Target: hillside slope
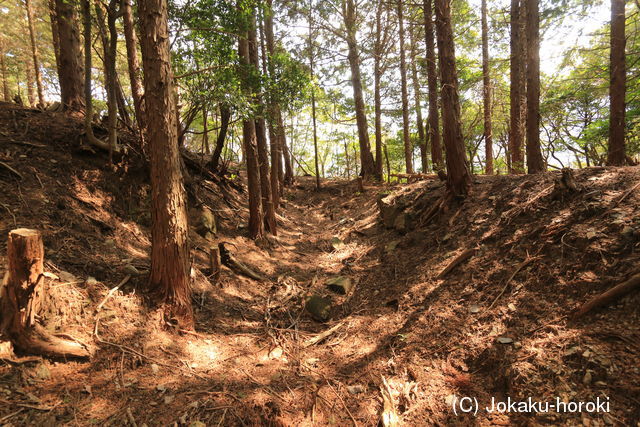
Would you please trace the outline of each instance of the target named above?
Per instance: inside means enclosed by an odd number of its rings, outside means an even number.
[[[303,177],[286,193],[281,210],[279,235],[257,243],[246,239],[246,195],[239,184],[219,183],[193,175],[189,185],[196,334],[162,326],[160,313],[144,292],[149,248],[148,184],[143,159],[135,154],[112,170],[106,166],[106,155],[79,149],[82,122],[54,113],[36,112],[8,104],[0,104],[0,160],[16,172],[0,166],[0,237],[17,226],[41,229],[45,239],[46,269],[59,277],[47,283],[59,310],[43,315],[50,328],[98,345],[99,351],[91,361],[59,361],[38,358],[4,362],[0,369],[0,421],[17,425],[90,424],[127,425],[190,424],[197,421],[212,425],[378,425],[387,395],[405,425],[636,425],[640,420],[640,308],[638,291],[575,320],[573,311],[590,298],[638,272],[638,247],[640,240],[638,168],[596,168],[574,171],[578,191],[554,192],[559,171],[537,176],[475,177],[473,193],[465,202],[429,219],[424,218],[444,193],[442,183],[424,181],[409,185],[367,186],[362,194],[351,181],[326,181],[322,192],[313,191],[314,181]],[[451,406],[454,397],[475,396],[483,406],[497,400],[532,398],[536,401],[592,401],[609,397],[610,413],[486,413],[456,416]],[[225,267],[218,283],[210,283],[207,255],[209,241],[198,234],[199,213],[204,205],[216,213],[220,238],[236,258],[268,279],[257,282]],[[304,307],[310,296],[330,299],[326,323],[315,321]],[[350,279],[354,287],[344,295],[333,292],[326,283],[339,276]],[[109,291],[129,275],[129,281],[95,313]],[[442,271],[464,252],[472,255],[442,276]],[[5,267],[6,237],[0,238],[0,274]],[[385,205],[395,218],[384,223],[379,207]]]

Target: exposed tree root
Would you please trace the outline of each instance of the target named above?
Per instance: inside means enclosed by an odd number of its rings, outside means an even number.
[[[454,269],[460,264],[472,257],[478,251],[478,247],[468,249],[464,251],[446,266],[437,277],[437,279],[442,279],[450,272]]]
[[[617,285],[603,293],[593,298],[579,308],[574,315],[576,318],[584,315],[594,309],[611,303],[631,292],[639,288],[640,288],[640,272],[626,281]]]
[[[220,242],[219,245],[220,255],[222,262],[222,264],[228,267],[237,272],[255,280],[262,281],[268,281],[268,279],[261,275],[255,272],[246,266],[242,263],[235,259],[229,250],[225,248],[224,243]]]

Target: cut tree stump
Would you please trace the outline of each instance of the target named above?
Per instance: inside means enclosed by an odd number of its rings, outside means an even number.
[[[15,347],[25,352],[57,357],[87,357],[91,355],[91,351],[81,344],[77,342],[62,339],[49,333],[41,325],[36,322],[36,318],[40,312],[48,303],[44,277],[43,273],[44,249],[42,238],[38,231],[29,229],[14,229],[9,234],[7,249],[8,268],[0,290],[0,332],[12,341]]]
[[[210,247],[209,255],[210,267],[210,273],[213,280],[213,283],[217,283],[220,277],[222,264],[221,263],[220,248],[216,245]]]

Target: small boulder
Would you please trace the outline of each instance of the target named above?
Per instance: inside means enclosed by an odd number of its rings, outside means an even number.
[[[329,320],[331,314],[332,302],[330,298],[320,296],[316,295],[312,295],[307,301],[305,305],[306,311],[316,320],[320,322],[325,322]]]
[[[343,295],[347,294],[353,287],[353,282],[349,277],[343,276],[337,276],[330,279],[326,282],[327,287],[332,291]]]

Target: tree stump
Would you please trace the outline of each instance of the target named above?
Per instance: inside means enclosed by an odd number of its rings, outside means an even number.
[[[213,283],[217,283],[219,279],[221,272],[221,263],[220,250],[218,246],[210,246],[209,257],[211,273],[210,271],[213,280]]]
[[[47,303],[43,272],[44,248],[41,235],[38,231],[29,229],[14,229],[9,234],[7,249],[8,268],[0,290],[0,332],[11,340],[17,349],[27,352],[58,357],[64,356],[85,357],[90,356],[90,351],[79,343],[62,339],[52,335],[36,322],[36,317],[40,311]]]

